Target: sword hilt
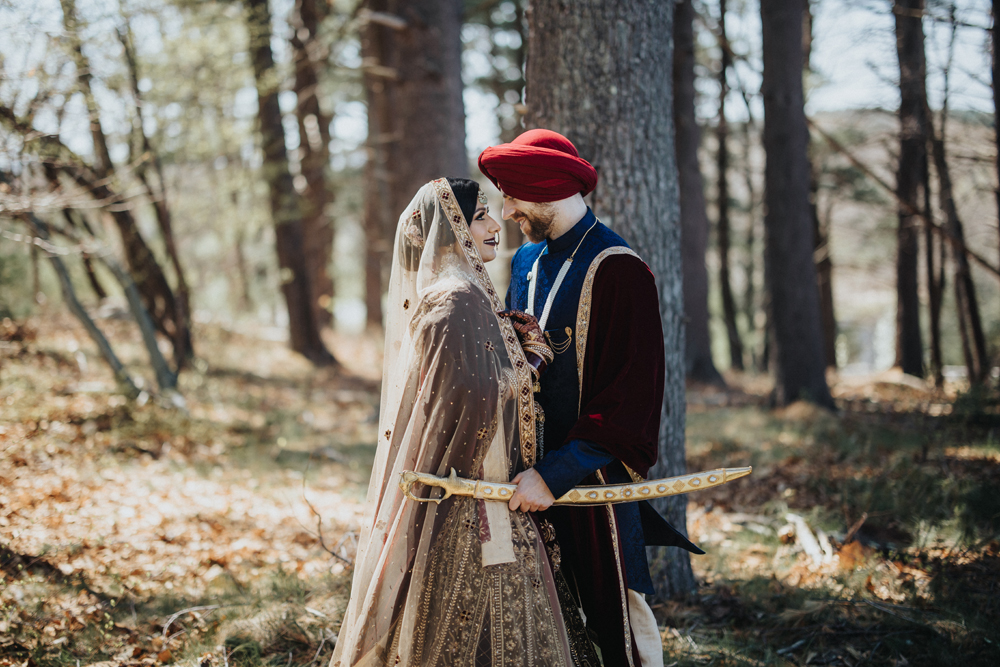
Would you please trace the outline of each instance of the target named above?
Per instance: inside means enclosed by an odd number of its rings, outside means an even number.
[[[475,484],[458,476],[457,470],[453,467],[448,477],[440,477],[427,473],[421,473],[413,471],[402,471],[400,478],[399,487],[406,497],[417,502],[433,502],[437,504],[453,495],[474,495],[475,489]],[[412,486],[418,483],[443,489],[444,495],[440,498],[423,498],[415,496],[412,491]]]

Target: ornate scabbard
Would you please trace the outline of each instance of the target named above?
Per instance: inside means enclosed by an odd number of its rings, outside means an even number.
[[[575,487],[555,501],[555,505],[595,505],[656,499],[714,487],[750,474],[752,466],[736,468],[725,468],[656,480],[652,480],[626,484]],[[406,497],[414,501],[439,503],[452,496],[464,496],[487,500],[509,501],[517,487],[517,484],[472,480],[458,477],[456,469],[452,468],[450,476],[444,477],[410,471],[402,471],[399,486]],[[412,493],[412,487],[418,483],[443,489],[444,493],[440,498],[419,498]]]

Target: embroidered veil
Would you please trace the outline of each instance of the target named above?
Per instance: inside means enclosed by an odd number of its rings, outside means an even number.
[[[502,307],[447,178],[424,185],[398,220],[386,317],[386,339],[378,446],[368,493],[368,507],[357,554],[351,594],[331,665],[475,666],[480,665],[566,666],[574,664],[552,574],[538,527],[528,514],[509,511],[505,503],[452,497],[437,504],[408,501],[396,485],[404,469],[447,476],[453,466],[461,477],[506,481],[535,462],[535,430],[531,376],[510,322],[495,315]],[[416,487],[413,491],[440,498],[441,490]]]

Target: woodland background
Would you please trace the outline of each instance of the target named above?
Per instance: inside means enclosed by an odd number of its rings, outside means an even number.
[[[1000,389],[1000,269],[995,4],[974,0],[705,0],[701,2],[509,0],[118,0],[0,1],[0,665],[127,664],[324,664],[336,642],[375,444],[381,360],[381,307],[395,220],[420,185],[441,175],[474,176],[478,151],[539,125],[566,133],[601,173],[589,204],[648,261],[658,281],[668,358],[659,474],[753,463],[754,476],[659,508],[710,552],[703,558],[655,553],[657,600],[668,664],[995,664],[1000,655]],[[489,267],[500,289],[506,286],[506,261],[522,241],[515,225],[504,225],[505,253]],[[484,181],[495,212],[500,194]]]

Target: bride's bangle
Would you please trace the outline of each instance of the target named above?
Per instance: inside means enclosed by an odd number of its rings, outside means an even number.
[[[551,363],[554,358],[554,354],[550,347],[544,343],[526,340],[521,344],[525,352],[531,352],[544,359],[546,363]]]
[[[537,382],[541,374],[547,366],[547,361],[537,353],[526,349],[525,351],[525,357],[535,381]]]

